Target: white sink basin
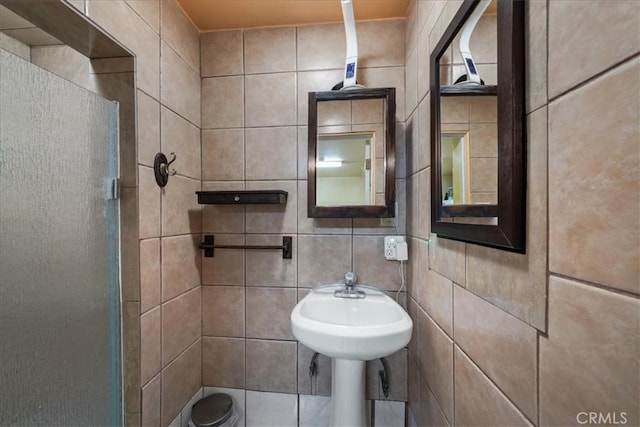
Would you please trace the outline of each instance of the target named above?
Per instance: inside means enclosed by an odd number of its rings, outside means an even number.
[[[356,287],[365,292],[366,297],[361,299],[353,298],[339,298],[334,296],[334,290],[342,289],[345,285],[337,284],[317,288],[313,290],[296,305],[291,315],[293,335],[303,344],[317,352],[336,359],[359,360],[363,361],[371,360],[392,354],[408,344],[411,336],[412,322],[405,310],[392,299],[382,292],[365,287]]]

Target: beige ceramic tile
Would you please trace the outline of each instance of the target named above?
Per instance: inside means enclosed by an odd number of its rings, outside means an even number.
[[[297,28],[297,66],[299,71],[334,69],[342,69],[344,66],[346,48],[344,26],[341,24],[328,24],[322,25],[301,26]]]
[[[78,85],[87,88],[89,83],[90,63],[89,59],[75,50],[67,46],[43,46],[41,47],[32,45],[31,50],[31,62],[34,64]]]
[[[431,391],[426,381],[423,377],[419,378],[420,392],[420,403],[418,423],[419,426],[448,427],[452,424],[448,421],[437,400]]]
[[[387,235],[404,234],[406,231],[406,213],[406,184],[404,179],[396,179],[395,192],[395,199],[398,205],[397,213],[395,216],[397,219],[397,228],[394,226],[381,226],[379,218],[354,218],[353,223],[353,235]],[[384,201],[378,201],[377,203],[384,205]]]
[[[297,157],[298,155],[298,180],[306,180],[308,173],[308,127],[304,126],[298,126],[298,130],[297,134],[298,142]]]
[[[414,1],[409,3],[408,8],[407,6],[405,29],[406,27],[405,36],[405,47],[407,55],[414,51],[416,47],[417,41],[418,29],[419,31],[418,22],[418,6],[419,0]]]
[[[247,340],[246,344],[247,350],[246,371],[246,385],[247,389],[259,391],[268,391],[284,393],[297,393],[297,383],[296,379],[297,373],[297,342],[279,341]]]
[[[396,67],[364,68],[360,70],[361,79],[364,86],[375,88],[376,87],[392,87],[396,89],[396,119],[399,121],[404,121],[406,116],[405,99],[405,83],[404,85],[405,72],[404,67]]]
[[[405,66],[405,19],[394,19],[392,20],[385,20],[362,22],[357,23],[357,30],[359,42],[358,51],[358,66],[362,68],[373,67],[396,66]]]
[[[18,40],[8,36],[4,32],[0,32],[0,48],[1,48],[27,61],[31,61],[31,50],[30,46]]]
[[[159,426],[161,423],[161,375],[158,375],[151,381],[142,388],[142,425],[147,426]]]
[[[417,225],[415,232],[416,237],[427,240],[430,233],[430,225],[431,203],[430,196],[431,192],[430,183],[430,169],[423,169],[416,175],[417,185],[417,199],[418,203],[415,207],[417,212]]]
[[[270,128],[251,128],[246,130],[245,158],[246,180],[291,179],[297,179],[297,127],[272,127]]]
[[[418,113],[414,112],[405,123],[406,126],[405,131],[406,133],[405,138],[407,162],[406,167],[407,171],[407,175],[412,175],[416,173],[418,169],[417,162],[418,164],[419,136],[419,123],[421,118]]]
[[[476,245],[467,245],[466,269],[467,273],[466,288],[540,330],[546,330],[547,237],[547,108],[542,108],[530,115],[527,124],[528,133],[527,156],[528,161],[527,174],[527,255],[518,254]]]
[[[545,425],[562,425],[575,424],[577,414],[582,411],[598,411],[620,414],[625,411],[628,425],[638,425],[640,421],[640,383],[637,376],[640,371],[640,339],[637,328],[640,323],[640,304],[637,298],[629,297],[557,277],[551,276],[549,286],[549,322],[548,337],[540,337],[540,424]]]
[[[537,421],[537,331],[519,320],[460,287],[454,286],[454,319],[456,344],[483,370],[512,402],[531,420]]]
[[[417,53],[414,49],[408,56],[405,68],[405,86],[406,84],[405,93],[405,106],[407,114],[411,115],[417,106],[418,102],[418,76]]]
[[[199,180],[201,176],[201,142],[200,129],[165,107],[162,107],[161,116],[161,142],[162,152],[171,160],[171,152],[176,153],[176,161],[169,167],[176,170],[178,174]]]
[[[205,336],[228,337],[245,337],[245,288],[240,286],[202,286],[202,334]]]
[[[155,32],[159,32],[160,28],[160,0],[126,0],[129,6],[149,24],[155,31]]]
[[[2,5],[0,16],[0,29],[4,30],[7,29],[30,28],[34,26],[31,22],[23,18],[8,8],[3,6]]]
[[[230,77],[222,77],[206,78],[202,79],[202,129],[230,128],[244,127],[244,81],[242,76],[232,76]]]
[[[464,353],[456,345],[455,354],[455,416],[456,424],[463,425],[490,426],[533,426],[517,409]]]
[[[140,260],[138,233],[138,212],[137,207],[136,188],[130,187],[123,187],[120,191],[120,265],[121,295],[122,301],[141,301]]]
[[[238,75],[242,74],[244,69],[243,60],[243,44],[242,31],[235,30],[233,31],[227,31],[202,33],[200,41],[201,45],[201,73],[202,77],[222,76],[231,75]]]
[[[245,340],[233,338],[210,338],[204,337],[203,341],[202,364],[202,385],[207,386],[241,388],[245,388]]]
[[[197,202],[197,197],[195,192],[200,190],[200,181],[186,178],[177,175],[171,177],[167,185],[163,188],[162,201],[162,232],[163,236],[193,233],[200,233],[202,224],[201,206]]]
[[[140,292],[141,312],[145,312],[159,304],[161,300],[160,252],[160,239],[140,240]]]
[[[309,92],[315,92],[330,91],[332,87],[342,79],[342,67],[338,70],[314,71],[297,72],[297,123],[300,125],[306,125],[308,121]]]
[[[296,289],[257,287],[248,287],[246,290],[246,320],[247,324],[246,335],[249,338],[274,339],[292,340],[295,339],[292,334],[290,317],[291,313],[297,302],[297,293]]]
[[[122,355],[124,399],[124,411],[129,412],[138,412],[141,404],[140,388],[141,390],[140,351],[141,338],[140,333],[140,306],[138,302],[125,302],[122,303]]]
[[[379,372],[381,365],[381,361],[370,361],[369,364],[372,364],[375,376],[375,383],[378,387],[379,391],[377,399],[381,400],[406,401],[408,394],[408,352],[406,348],[402,348],[394,353],[385,357],[387,367],[389,390],[389,396],[385,398],[380,385]]]
[[[531,112],[547,103],[547,18],[548,16],[547,11],[548,7],[546,1],[531,1],[526,3],[525,24],[525,59],[526,69],[525,73],[526,83],[526,113]]]
[[[419,101],[430,91],[430,60],[429,37],[431,26],[423,26],[418,34],[417,47],[417,81],[418,99]],[[433,7],[433,2],[418,1],[418,9],[424,8],[424,6]],[[432,21],[433,17],[429,20]]]
[[[160,107],[158,102],[138,89],[137,94],[137,108],[138,150],[138,163],[152,167],[156,153],[160,152]]]
[[[193,235],[187,235],[162,238],[162,301],[165,302],[184,292],[200,285],[201,255],[198,247],[200,236],[198,233]]]
[[[272,28],[250,29],[244,31],[244,55],[245,73],[250,74],[292,71],[296,70],[296,27],[281,27],[279,28]]]
[[[549,96],[552,98],[625,59],[640,51],[640,3],[632,0],[610,3],[602,0],[585,3],[581,1],[550,2],[548,9],[549,53]]]
[[[420,388],[420,373],[417,364],[412,354],[408,354],[407,363],[407,371],[408,375],[407,382],[407,410],[409,419],[418,420],[420,419],[420,401],[421,397]],[[425,425],[416,423],[412,424],[409,421],[408,425]]]
[[[469,101],[470,97],[441,97],[440,104],[441,117],[442,123],[467,123],[469,115]]]
[[[245,206],[223,205],[203,205],[202,215],[203,231],[206,233],[243,233],[245,229]],[[203,191],[223,191],[244,190],[244,182],[203,182]]]
[[[332,379],[331,372],[331,358],[321,354],[318,355],[315,364],[315,370],[313,380],[309,376],[309,367],[314,354],[314,351],[298,343],[298,394],[331,396],[331,383]]]
[[[161,313],[160,306],[142,315],[140,319],[140,326],[141,330],[140,335],[141,342],[140,347],[141,354],[140,355],[141,384],[145,384],[160,372],[162,368],[161,351]]]
[[[418,302],[424,309],[445,332],[451,337],[453,337],[453,284],[451,280],[443,276],[432,270],[422,272],[426,277],[423,288],[417,291]]]
[[[352,222],[351,218],[309,218],[308,214],[307,193],[308,181],[298,181],[298,232],[308,234],[350,234]]]
[[[245,106],[246,126],[248,127],[296,125],[296,73],[277,73],[275,74],[249,75],[245,76]]]
[[[470,157],[492,157],[497,158],[498,146],[497,127],[497,123],[483,123],[479,124],[473,123],[470,126],[470,140],[469,153]]]
[[[480,157],[476,158],[472,157],[470,160],[470,175],[471,177],[470,192],[496,192],[497,190],[498,171],[497,158],[484,158]]]
[[[416,157],[417,163],[416,162],[417,170],[421,170],[430,166],[431,162],[430,155],[430,143],[431,139],[430,134],[430,96],[428,95],[423,98],[419,105],[418,114],[419,119],[418,122],[418,145],[417,156],[415,152],[413,157]]]
[[[282,233],[287,234],[296,233],[297,229],[297,181],[251,181],[246,183],[246,190],[283,190],[288,192],[288,196],[286,205],[250,205],[246,207],[246,233]]]
[[[399,290],[401,283],[398,267],[398,263],[394,261],[387,261],[383,259],[384,249],[384,236],[353,236],[353,270],[358,276],[358,283],[365,284],[369,284],[385,290]]]
[[[431,269],[448,278],[460,285],[465,285],[465,263],[466,243],[444,238],[440,238],[432,233],[429,242],[429,265]]]
[[[244,148],[244,129],[222,129],[220,130],[210,130],[202,131],[202,172],[203,180],[213,181],[218,180],[240,180],[244,179],[244,157],[245,153]]]
[[[283,259],[281,250],[246,250],[246,286],[262,286],[295,287],[297,283],[297,239],[294,235],[293,244],[292,259]],[[282,235],[246,235],[246,241],[247,245],[270,245],[278,246],[282,245]]]
[[[201,93],[201,80],[198,72],[194,71],[173,49],[163,42],[162,44],[161,67],[161,99],[163,104],[182,116],[187,119],[196,126],[200,126],[201,120],[201,107],[200,103]]]
[[[146,167],[138,167],[139,183],[138,195],[139,211],[139,235],[141,239],[160,236],[160,197],[161,191],[156,182],[153,169]]]
[[[428,249],[427,242],[411,237],[407,237],[408,247],[408,251],[409,259],[406,266],[407,290],[412,297],[418,302],[422,301],[420,295],[425,294],[426,290],[425,286],[428,272]]]
[[[298,235],[298,269],[299,273],[298,282],[298,286],[312,287],[316,285],[330,283],[342,283],[346,272],[351,271],[352,247],[352,240],[351,236],[324,236],[318,235],[312,236]]]
[[[201,337],[201,325],[202,321],[201,310],[201,289],[198,287],[162,305],[162,354],[163,366],[166,366],[181,353]]]
[[[172,363],[163,370],[162,375],[162,425],[167,425],[178,415],[185,405],[201,386],[202,370],[202,341],[198,340],[183,353]]]
[[[218,285],[244,285],[245,257],[245,251],[241,249],[215,249],[213,257],[205,257],[203,251],[202,258],[202,280],[203,284]],[[214,234],[214,240],[216,245],[244,245],[245,241],[244,235],[238,234]]]
[[[317,126],[328,126],[349,125],[353,123],[353,121],[351,117],[352,105],[355,101],[324,101],[317,103]]]
[[[448,421],[452,423],[454,410],[453,375],[453,343],[449,338],[436,324],[429,316],[420,309],[418,309],[418,322],[419,346],[418,365],[422,376],[433,393]]]
[[[161,0],[161,38],[167,43],[178,53],[195,72],[200,73],[200,46],[199,33],[197,29],[183,11],[176,0]]]
[[[549,269],[557,273],[638,293],[640,292],[640,252],[638,245],[640,234],[638,215],[640,208],[640,184],[635,173],[640,167],[640,151],[637,146],[640,139],[639,115],[640,99],[640,59],[634,59],[549,105],[549,188],[554,190],[549,192]],[[607,254],[607,268],[602,268],[602,254]]]
[[[480,96],[482,97],[469,97],[469,119],[471,123],[497,123],[497,97]]]

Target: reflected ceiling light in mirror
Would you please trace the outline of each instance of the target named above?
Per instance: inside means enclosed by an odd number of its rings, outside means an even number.
[[[342,167],[344,163],[340,160],[341,161],[320,161],[316,162],[316,167],[319,168],[333,168]]]

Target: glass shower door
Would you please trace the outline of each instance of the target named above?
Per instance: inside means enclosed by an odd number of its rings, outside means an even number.
[[[122,421],[118,216],[119,208],[113,192],[113,183],[118,174],[118,105],[104,99],[0,49],[0,425],[53,425],[76,426],[120,425]]]

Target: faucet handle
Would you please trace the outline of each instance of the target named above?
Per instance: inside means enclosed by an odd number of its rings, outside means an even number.
[[[353,286],[355,283],[357,279],[357,275],[355,273],[351,272],[347,272],[344,277],[345,279],[345,284],[348,286]]]

